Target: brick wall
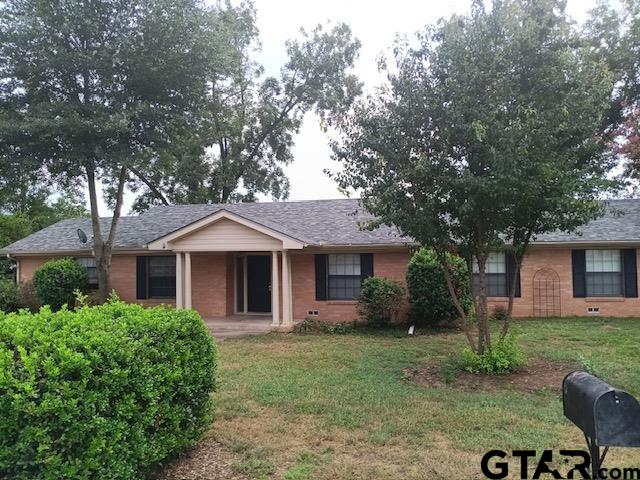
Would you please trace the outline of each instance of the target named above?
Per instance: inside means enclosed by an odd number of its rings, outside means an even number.
[[[314,254],[295,254],[291,255],[293,284],[292,288],[293,300],[293,316],[296,321],[306,318],[309,311],[318,311],[318,319],[330,322],[349,322],[358,320],[355,301],[315,301],[315,267]],[[405,274],[410,255],[407,250],[392,252],[375,252],[373,261],[374,275],[391,278],[405,283]]]
[[[640,299],[615,297],[573,298],[573,290],[571,252],[571,248],[549,247],[534,247],[530,249],[523,262],[521,270],[521,297],[514,299],[514,316],[525,317],[534,316],[534,275],[543,268],[551,269],[558,274],[560,281],[560,308],[562,316],[587,316],[587,307],[599,307],[599,316],[640,316]],[[507,306],[507,299],[491,298],[490,303],[490,310],[498,305]],[[640,270],[640,261],[637,262]]]
[[[532,247],[523,262],[521,273],[521,297],[515,299],[513,315],[521,317],[532,316],[534,312],[534,275],[543,268],[551,269],[558,274],[560,281],[560,307],[562,316],[586,316],[588,307],[599,307],[601,316],[640,316],[640,298],[573,298],[571,264],[571,248]],[[192,270],[193,306],[205,317],[232,315],[234,308],[234,282],[232,254],[192,254]],[[293,313],[295,321],[307,318],[309,310],[318,311],[318,318],[330,322],[353,321],[357,319],[356,301],[315,301],[315,266],[313,253],[293,253],[291,257],[293,285]],[[136,303],[136,266],[135,255],[114,255],[112,262],[112,286],[123,300]],[[374,275],[392,278],[404,283],[406,267],[410,257],[409,251],[383,252],[374,252]],[[20,259],[20,282],[29,281],[38,266],[53,257],[25,257]],[[138,301],[146,306],[161,303],[174,304],[172,300],[149,300]],[[490,309],[500,305],[506,306],[506,299],[490,298]],[[637,264],[640,272],[640,257]]]

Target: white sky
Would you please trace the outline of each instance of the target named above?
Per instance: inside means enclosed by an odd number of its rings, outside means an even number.
[[[397,33],[411,35],[426,25],[452,13],[464,12],[468,10],[471,0],[275,0],[255,0],[257,20],[262,46],[259,59],[266,69],[267,74],[277,74],[281,65],[286,62],[285,40],[297,36],[300,28],[311,29],[319,23],[342,21],[350,25],[354,35],[361,41],[362,45],[354,72],[365,85],[365,89],[370,89],[381,83],[382,79],[377,70],[376,58],[391,46]],[[337,198],[342,197],[334,182],[323,173],[324,168],[336,169],[336,164],[331,161],[327,134],[321,131],[316,116],[308,114],[299,133],[296,137],[293,152],[295,161],[285,169],[291,183],[290,200]],[[579,23],[585,20],[588,11],[595,5],[595,0],[568,0],[568,11]],[[127,193],[123,213],[128,213],[134,196]],[[107,215],[107,208],[103,204],[100,215]]]

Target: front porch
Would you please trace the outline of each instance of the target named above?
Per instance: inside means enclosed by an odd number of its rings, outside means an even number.
[[[175,308],[197,309],[215,336],[234,336],[253,333],[264,333],[269,330],[290,331],[293,325],[291,250],[301,250],[304,245],[296,240],[226,211],[220,211],[213,215],[155,241],[147,246],[150,251],[169,251],[175,253]]]

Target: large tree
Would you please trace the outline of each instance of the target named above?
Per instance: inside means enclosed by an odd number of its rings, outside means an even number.
[[[389,83],[358,105],[341,126],[342,135],[334,145],[335,156],[344,166],[335,176],[341,186],[359,192],[367,209],[378,216],[380,222],[395,226],[424,245],[434,248],[449,278],[445,252],[455,250],[477,265],[477,284],[474,296],[476,331],[448,281],[453,301],[458,305],[470,345],[479,354],[492,347],[488,320],[486,262],[491,251],[506,250],[518,267],[532,239],[542,233],[555,230],[571,231],[601,212],[597,194],[612,185],[605,177],[611,165],[602,159],[603,140],[595,134],[602,121],[612,87],[611,75],[605,65],[586,54],[583,40],[566,14],[563,0],[508,0],[494,1],[491,9],[476,0],[469,15],[455,15],[426,28],[412,43],[402,41],[395,46],[395,65],[386,69]],[[510,289],[510,312],[515,288]],[[509,282],[515,284],[517,267]],[[508,322],[504,322],[503,335],[508,332]]]
[[[227,4],[218,18],[218,28],[228,33],[229,42],[219,65],[208,78],[209,86],[206,102],[207,114],[200,129],[176,138],[172,149],[152,158],[154,170],[141,187],[136,209],[142,210],[150,203],[211,203],[255,200],[258,194],[266,194],[276,199],[287,198],[290,184],[282,168],[293,161],[292,150],[294,138],[306,113],[313,110],[324,122],[330,123],[346,111],[361,88],[355,76],[349,73],[358,53],[359,42],[353,38],[349,28],[343,24],[325,27],[319,26],[310,32],[301,31],[301,38],[288,41],[286,47],[288,58],[277,76],[265,76],[263,67],[253,60],[259,43],[253,6],[249,3],[236,7]]]
[[[147,159],[170,143],[172,136],[188,130],[199,121],[198,111],[206,92],[206,77],[210,74],[220,41],[214,30],[215,11],[204,8],[198,0],[76,0],[61,2],[45,2],[38,0],[8,0],[0,5],[0,137],[4,154],[20,166],[30,162],[21,172],[28,177],[46,172],[48,180],[63,188],[88,187],[93,231],[93,245],[102,297],[108,295],[111,255],[121,210],[125,185],[134,178],[144,178],[150,167]],[[114,213],[106,232],[99,218],[98,199],[100,187],[104,188]]]
[[[585,31],[589,38],[593,54],[607,63],[614,76],[616,86],[612,93],[610,109],[602,125],[602,134],[608,139],[611,153],[620,159],[624,170],[624,174],[636,181],[640,180],[640,0],[623,0],[612,5],[607,1],[602,0],[592,11],[589,20],[585,26]]]

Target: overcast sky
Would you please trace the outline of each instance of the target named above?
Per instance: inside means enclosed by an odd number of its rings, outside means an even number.
[[[281,65],[286,61],[285,40],[296,36],[301,28],[311,29],[319,23],[342,21],[351,26],[354,35],[363,43],[356,65],[355,73],[365,85],[366,90],[380,84],[382,79],[377,71],[376,58],[391,46],[397,33],[410,35],[443,16],[467,11],[472,0],[318,0],[312,1],[290,0],[255,0],[262,47],[260,58],[268,74],[277,74]],[[295,140],[294,154],[295,162],[286,169],[291,182],[290,200],[337,198],[341,196],[334,182],[323,173],[324,168],[334,169],[336,165],[331,161],[327,135],[321,131],[316,116],[308,114],[300,131]],[[568,11],[578,21],[584,21],[588,10],[594,6],[596,0],[568,0]],[[129,211],[133,197],[127,193],[124,213]],[[102,216],[108,212],[104,205],[101,210]]]

